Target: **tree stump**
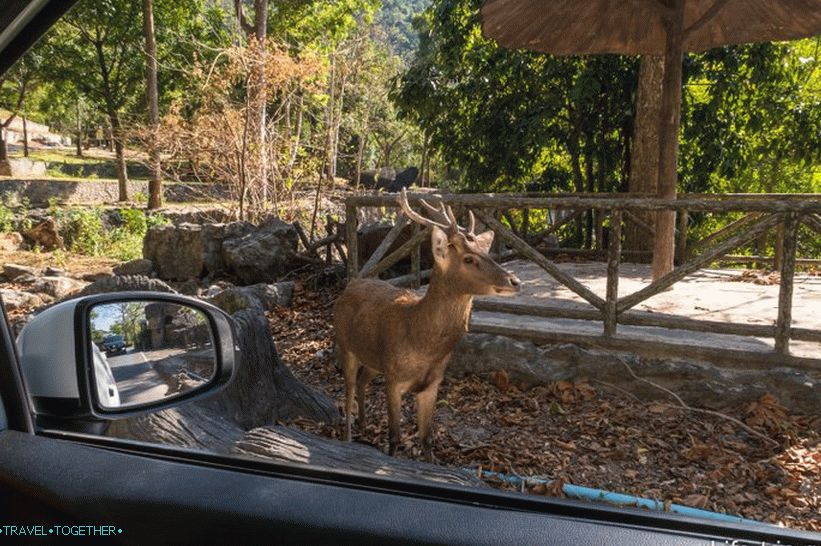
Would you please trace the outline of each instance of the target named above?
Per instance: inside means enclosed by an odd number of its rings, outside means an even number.
[[[256,305],[233,313],[241,356],[241,362],[231,382],[218,394],[207,399],[139,417],[112,422],[107,431],[108,436],[221,453],[244,454],[271,460],[357,470],[400,478],[479,486],[485,485],[479,479],[457,470],[424,463],[390,457],[372,447],[327,439],[287,427],[273,425],[277,422],[303,417],[322,422],[335,423],[340,417],[333,401],[323,393],[299,381],[280,359],[265,316]],[[121,276],[116,283],[107,283],[118,290],[133,290],[145,285],[145,278],[134,276]]]
[[[456,469],[388,456],[378,449],[360,444],[322,438],[300,430],[281,426],[268,426],[254,429],[248,432],[243,439],[236,443],[231,452],[238,454],[255,456],[282,462],[306,464],[331,468],[340,468],[406,480],[421,480],[480,487],[487,487],[478,477]]]

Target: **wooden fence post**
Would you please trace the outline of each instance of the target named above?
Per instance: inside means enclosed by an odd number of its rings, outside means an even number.
[[[689,221],[687,209],[680,209],[678,212],[678,227],[679,231],[677,245],[676,254],[680,263],[683,263],[687,258],[687,237],[688,221]]]
[[[414,246],[411,252],[411,272],[413,276],[411,287],[417,290],[421,285],[421,244]],[[420,224],[413,222],[413,235],[415,236],[420,232],[421,228]]]
[[[791,316],[797,241],[797,236],[799,221],[798,213],[786,213],[784,222],[779,225],[780,229],[782,254],[780,266],[780,281],[777,319],[775,337],[775,350],[781,353],[789,355],[789,345],[791,329]]]
[[[622,214],[621,210],[612,210],[610,218],[610,226],[608,252],[606,298],[604,312],[604,335],[613,337],[616,333],[618,320],[617,308],[618,298],[619,266],[621,251],[621,244]]]
[[[347,275],[349,281],[357,277],[358,273],[358,249],[357,226],[358,222],[357,215],[357,206],[349,201],[346,205],[346,235],[347,257]]]

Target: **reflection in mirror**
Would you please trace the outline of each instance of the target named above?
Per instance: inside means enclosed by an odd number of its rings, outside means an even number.
[[[96,393],[101,406],[106,409],[125,408],[175,397],[205,385],[214,377],[216,370],[216,357],[210,325],[205,314],[200,310],[183,305],[159,301],[124,301],[100,303],[91,308],[89,316]]]

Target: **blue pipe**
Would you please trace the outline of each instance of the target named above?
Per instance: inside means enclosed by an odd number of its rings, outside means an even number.
[[[665,508],[664,502],[625,494],[606,491],[598,489],[569,484],[563,484],[562,491],[569,497],[598,502],[603,502],[622,507],[626,506],[643,508],[654,511],[670,512],[685,516],[697,517],[729,522],[760,525],[764,523],[733,515],[720,513],[676,504],[670,504]],[[497,478],[517,486],[521,486],[523,482],[527,484],[551,484],[549,480],[533,477],[524,478],[517,476],[492,471],[475,469],[463,468],[463,471],[473,475],[490,476]]]

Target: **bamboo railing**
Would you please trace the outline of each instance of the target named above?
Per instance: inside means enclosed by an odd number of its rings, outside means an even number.
[[[419,206],[419,200],[440,201],[462,211],[469,209],[512,250],[508,252],[529,260],[588,303],[590,307],[574,307],[485,300],[475,302],[474,309],[523,315],[602,322],[602,334],[597,336],[573,335],[573,341],[618,349],[652,349],[654,353],[673,354],[681,351],[681,345],[619,338],[618,325],[642,326],[730,335],[770,338],[774,340],[774,351],[749,351],[688,347],[688,353],[713,359],[771,364],[793,364],[821,370],[821,359],[790,355],[790,340],[821,342],[821,331],[792,327],[792,296],[796,264],[821,265],[819,257],[799,260],[796,255],[799,224],[821,234],[821,194],[746,194],[708,195],[686,194],[674,201],[660,199],[652,195],[598,194],[414,194],[407,195],[410,205]],[[712,262],[774,262],[780,274],[777,318],[774,325],[729,323],[630,310]],[[573,252],[607,259],[606,295],[603,299],[557,266],[545,252],[538,250],[500,220],[511,208],[531,211],[539,209],[574,211],[547,228],[547,232],[555,232],[587,210],[597,211],[597,222],[601,223],[605,215],[609,216],[609,238],[605,249],[555,249],[559,253]],[[632,294],[618,296],[619,268],[623,258],[631,253],[622,249],[622,223],[629,220],[651,234],[653,228],[639,218],[635,211],[655,211],[673,210],[678,213],[677,265],[672,271]],[[416,287],[431,273],[420,269],[420,245],[429,235],[428,229],[415,225],[413,234],[393,252],[387,253],[408,222],[400,212],[396,224],[360,270],[357,265],[357,210],[361,207],[398,207],[395,194],[362,194],[346,198],[347,277],[376,277],[407,256],[411,255],[411,272],[388,282]],[[687,247],[687,219],[690,212],[721,213],[745,213],[743,217]],[[730,252],[775,229],[778,235],[776,257],[734,256]],[[522,336],[531,335],[549,342],[549,336],[524,332]],[[560,340],[571,342],[564,334]]]

